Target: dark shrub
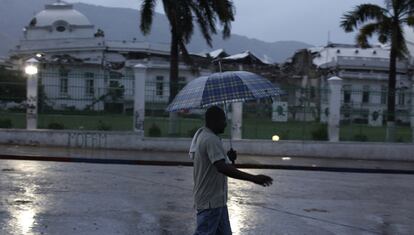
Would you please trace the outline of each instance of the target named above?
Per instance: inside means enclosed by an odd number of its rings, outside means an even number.
[[[315,140],[328,140],[328,135],[327,126],[325,125],[320,125],[319,127],[311,132],[312,139]]]
[[[59,130],[64,129],[64,124],[55,122],[51,122],[53,123],[49,123],[47,127],[48,129],[52,129]]]
[[[97,130],[106,131],[112,130],[112,127],[108,124],[104,123],[100,120],[99,120],[97,128]]]
[[[12,128],[13,124],[12,126],[12,121],[9,119],[0,119],[0,128]]]
[[[359,133],[361,134],[358,134],[354,135],[353,140],[356,141],[362,142],[366,142],[368,139],[366,135]]]
[[[150,126],[149,131],[149,133],[148,133],[150,137],[160,137],[161,135],[161,129],[154,123]]]

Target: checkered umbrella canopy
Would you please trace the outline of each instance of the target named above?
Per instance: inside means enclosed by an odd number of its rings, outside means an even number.
[[[187,109],[197,109],[220,104],[236,102],[241,102],[263,98],[277,96],[282,93],[281,89],[276,86],[266,79],[254,73],[242,71],[228,71],[230,72],[215,73],[208,76],[203,76],[195,79],[190,82],[180,91],[171,104],[167,107],[167,111],[172,112]]]

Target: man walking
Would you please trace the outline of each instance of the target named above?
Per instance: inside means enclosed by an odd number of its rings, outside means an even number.
[[[227,205],[227,176],[233,178],[252,182],[264,186],[268,186],[272,184],[273,179],[268,176],[262,175],[253,175],[239,170],[229,161],[237,158],[236,152],[231,149],[226,156],[220,137],[217,135],[223,133],[227,124],[224,111],[216,106],[214,106],[207,109],[205,116],[205,127],[200,128],[194,135],[190,149],[190,156],[194,161],[194,169],[193,173],[194,181],[194,186],[193,191],[195,207],[197,211],[197,225],[195,235],[210,235],[221,234],[225,235],[232,234],[229,219]]]

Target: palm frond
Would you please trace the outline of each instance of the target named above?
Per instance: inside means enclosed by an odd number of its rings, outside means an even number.
[[[380,25],[380,27],[378,33],[378,41],[383,44],[388,43],[391,38],[392,32],[392,21],[390,18],[386,18]]]
[[[368,40],[368,38],[372,37],[374,33],[380,33],[381,29],[381,24],[379,23],[370,23],[372,24],[367,24],[360,28],[359,33],[357,36],[357,40],[356,40],[359,46],[363,47],[361,48],[366,48],[370,47]]]
[[[204,16],[203,18],[205,19],[208,27],[210,31],[212,31],[215,35],[216,31],[216,15],[214,14],[218,14],[212,6],[212,2],[208,0],[200,0],[198,4],[200,11]]]
[[[207,3],[210,1],[192,1],[193,4],[191,4],[192,9],[196,16],[198,25],[199,25],[202,34],[207,43],[211,48],[212,45],[212,39],[211,35],[217,33],[216,28],[216,16],[212,11],[209,4]]]
[[[176,5],[177,13],[176,12],[177,20],[177,25],[178,33],[179,37],[183,40],[185,44],[189,43],[191,39],[192,35],[194,31],[194,24],[193,22],[194,18],[192,13],[193,13],[189,3],[192,2],[189,0],[178,0],[177,2],[176,0],[177,7]]]
[[[223,30],[223,38],[226,38],[230,36],[231,30],[231,24],[234,20],[234,16],[235,12],[233,2],[230,0],[212,0],[212,6],[215,12],[217,12],[218,17],[221,24],[222,24]]]
[[[408,13],[408,15],[410,15],[414,14],[414,0],[406,0],[406,6]]]
[[[362,4],[357,6],[356,6],[354,10],[348,12],[343,15],[340,25],[346,32],[351,32],[355,30],[360,25],[366,22],[371,20],[373,21],[380,22],[389,17],[387,14],[387,10],[377,5],[373,4]]]
[[[140,28],[143,33],[146,34],[150,33],[153,19],[153,15],[155,10],[156,2],[156,0],[145,0],[142,2],[141,9],[141,19]]]

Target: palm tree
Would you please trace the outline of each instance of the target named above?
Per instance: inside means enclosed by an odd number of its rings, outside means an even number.
[[[218,20],[223,28],[223,38],[230,37],[231,22],[234,21],[234,9],[232,0],[162,0],[165,14],[169,22],[171,33],[170,56],[170,91],[169,102],[171,102],[178,93],[179,56],[181,52],[186,62],[191,62],[186,46],[190,41],[194,31],[194,21],[197,21],[201,32],[208,45],[212,46],[212,35],[217,33],[216,25]],[[143,0],[141,7],[141,18],[140,29],[145,34],[149,34],[151,29],[154,12],[157,0]],[[170,134],[172,134],[170,129]]]
[[[396,69],[397,59],[403,59],[408,53],[406,42],[403,30],[404,26],[414,26],[414,0],[385,0],[385,8],[374,4],[363,4],[356,6],[353,10],[346,13],[342,16],[341,27],[347,32],[351,32],[359,28],[359,32],[356,39],[358,44],[362,47],[369,47],[368,38],[372,37],[374,34],[378,34],[378,41],[384,44],[391,43],[390,54],[388,88],[387,105],[387,141],[393,141],[395,138],[394,134],[395,116],[396,73]]]

